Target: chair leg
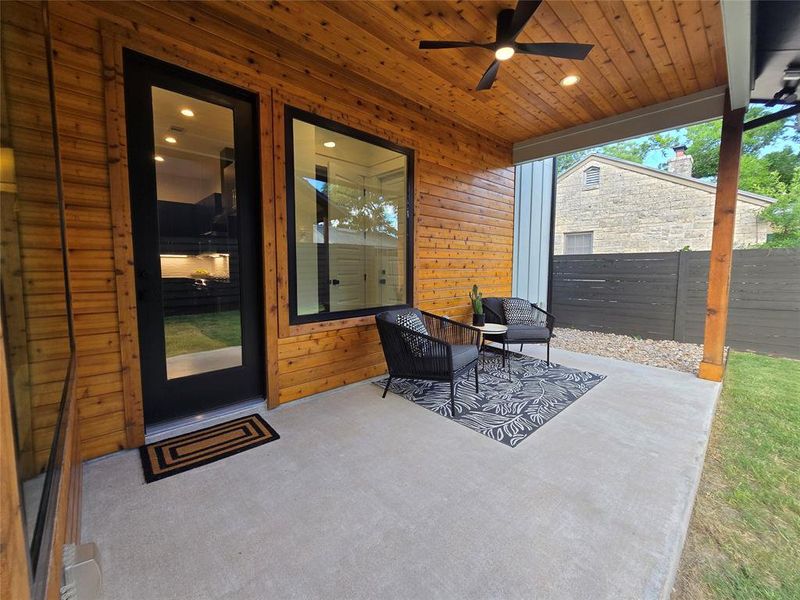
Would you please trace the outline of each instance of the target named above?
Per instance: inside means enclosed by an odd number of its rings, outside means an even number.
[[[506,344],[504,341],[502,344],[502,368],[505,368],[506,358]]]
[[[385,398],[389,388],[392,380],[392,376],[390,376],[387,381],[382,397],[383,398]]]
[[[475,371],[475,381],[476,393],[479,392],[478,373],[478,367],[476,362]]]
[[[454,381],[452,377],[451,376],[450,385],[450,389],[451,411],[451,415],[454,419],[455,415],[455,402]]]
[[[550,367],[550,342],[548,339],[547,344],[547,366]]]
[[[520,352],[524,351],[523,350],[523,348],[524,344],[520,344]]]

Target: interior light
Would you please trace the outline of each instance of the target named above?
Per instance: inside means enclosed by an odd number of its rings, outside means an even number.
[[[337,144],[333,141],[327,141],[323,143],[323,146],[327,148],[334,148],[336,145]]]
[[[177,143],[177,139],[175,137],[171,136],[165,136],[164,139],[164,141],[170,144],[175,144]]]
[[[186,117],[194,117],[194,111],[189,108],[184,108],[180,110],[180,114]]]
[[[163,162],[166,160],[160,155],[155,155],[153,159],[157,162]]]
[[[560,85],[566,87],[571,86],[576,84],[580,81],[580,77],[576,75],[567,75],[560,81]]]
[[[495,53],[496,60],[503,61],[510,59],[515,53],[514,48],[509,46],[505,46],[497,49]]]

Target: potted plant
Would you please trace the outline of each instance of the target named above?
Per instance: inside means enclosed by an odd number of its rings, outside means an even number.
[[[477,285],[473,285],[473,287],[469,294],[473,310],[473,325],[477,326],[481,326],[485,325],[485,316],[484,312],[481,292],[479,290]]]

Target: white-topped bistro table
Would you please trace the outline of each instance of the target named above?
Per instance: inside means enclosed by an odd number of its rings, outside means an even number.
[[[485,367],[484,339],[484,335],[497,335],[506,333],[508,329],[506,325],[491,323],[487,323],[483,326],[469,325],[473,328],[479,331],[478,351],[483,358],[483,364]],[[510,360],[506,360],[509,368],[509,379],[510,377]]]

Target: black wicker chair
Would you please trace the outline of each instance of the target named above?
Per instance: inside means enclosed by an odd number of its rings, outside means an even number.
[[[455,415],[455,380],[474,367],[476,392],[478,389],[478,331],[458,322],[412,308],[387,311],[377,314],[376,320],[384,354],[388,366],[389,376],[383,395],[385,397],[393,378],[417,379],[450,382],[451,414]],[[423,334],[397,324],[397,316],[410,312],[416,313],[425,325],[429,335]],[[420,356],[415,356],[408,340],[413,338],[422,341],[424,349]]]
[[[503,367],[505,365],[507,345],[519,343],[521,351],[524,344],[547,344],[547,363],[550,367],[550,341],[553,335],[555,316],[531,302],[532,311],[537,318],[536,324],[507,324],[505,317],[505,312],[503,308],[503,298],[484,298],[483,301],[487,323],[494,323],[506,325],[509,329],[506,333],[499,335],[486,335],[485,339],[503,344]]]

